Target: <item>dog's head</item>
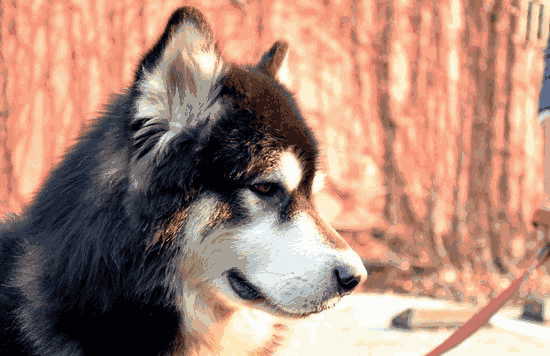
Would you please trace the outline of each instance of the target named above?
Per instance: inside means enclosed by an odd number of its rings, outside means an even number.
[[[159,41],[144,58],[136,75],[133,93],[135,103],[132,127],[132,154],[130,170],[130,192],[126,207],[140,221],[147,221],[154,237],[151,244],[155,246],[177,246],[181,256],[178,269],[186,287],[223,296],[234,303],[254,304],[275,313],[299,316],[321,311],[354,289],[366,275],[362,262],[336,231],[323,221],[312,204],[313,188],[319,178],[317,143],[302,117],[292,96],[278,79],[287,53],[287,43],[277,41],[254,66],[242,67],[224,62],[215,44],[211,30],[201,14],[193,8],[182,8],[175,12]]]

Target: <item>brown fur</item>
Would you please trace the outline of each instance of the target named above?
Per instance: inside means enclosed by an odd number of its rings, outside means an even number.
[[[258,67],[266,73],[272,76],[272,77],[276,77],[279,70],[286,56],[288,49],[288,44],[283,41],[277,41],[261,60]]]
[[[337,250],[345,250],[350,248],[350,247],[340,234],[339,234],[329,225],[324,221],[314,209],[311,209],[310,214],[319,230],[326,239],[326,240],[330,245],[333,248]]]
[[[237,108],[253,111],[258,117],[262,117],[264,125],[272,132],[287,132],[286,140],[289,146],[303,150],[296,152],[305,163],[305,169],[302,187],[309,196],[310,184],[315,173],[315,164],[317,152],[312,150],[315,146],[312,139],[304,129],[298,118],[299,114],[289,103],[287,94],[282,88],[275,85],[270,77],[258,72],[248,72],[238,67],[232,67],[228,72],[224,80],[224,85],[234,91],[237,97],[232,99],[234,104]],[[282,116],[286,120],[280,120]]]
[[[204,227],[201,232],[203,237],[201,240],[201,243],[208,236],[208,232],[212,230],[221,224],[231,219],[233,215],[231,211],[231,207],[227,203],[223,202],[218,202],[216,206],[214,214],[212,214],[211,218],[207,221]]]
[[[182,231],[189,216],[189,209],[184,209],[175,213],[167,222],[164,227],[158,230],[154,236],[151,246],[158,243],[163,244],[175,240]],[[216,227],[220,224],[230,219],[232,215],[230,207],[226,204],[219,202],[214,213],[211,217],[205,224],[202,233],[203,236],[207,236],[208,231]]]
[[[184,209],[177,212],[170,218],[165,226],[161,229],[156,232],[152,241],[151,246],[159,243],[163,244],[175,240],[178,234],[183,228],[188,216],[188,210]]]

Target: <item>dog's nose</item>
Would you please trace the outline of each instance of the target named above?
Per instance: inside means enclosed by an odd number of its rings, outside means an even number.
[[[361,274],[356,274],[350,267],[346,266],[339,266],[335,268],[334,273],[335,274],[338,286],[338,290],[341,295],[348,294],[360,283],[361,279]]]

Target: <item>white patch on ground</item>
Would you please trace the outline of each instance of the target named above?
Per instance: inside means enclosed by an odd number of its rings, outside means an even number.
[[[437,346],[452,333],[454,329],[425,330],[421,329],[408,331],[398,330],[389,328],[391,320],[394,316],[408,308],[437,308],[444,309],[465,307],[464,305],[430,298],[384,294],[356,294],[344,298],[335,308],[299,321],[294,324],[284,349],[277,353],[276,356],[305,355],[332,356],[337,355],[377,356],[381,355],[414,356],[423,355]],[[514,334],[497,328],[485,327],[445,355],[452,356],[487,355],[550,355],[550,342],[542,342],[537,339]],[[499,313],[511,317],[518,317],[519,310],[508,308]]]

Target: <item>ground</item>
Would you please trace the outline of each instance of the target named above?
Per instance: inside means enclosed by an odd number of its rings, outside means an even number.
[[[413,307],[448,307],[445,302],[424,298],[419,298],[389,295],[361,294],[348,296],[336,308],[295,323],[289,342],[290,347],[279,356],[290,355],[327,355],[347,356],[388,355],[403,356],[424,355],[450,335],[452,329],[405,331],[401,331],[388,328],[392,317],[405,309]],[[473,355],[528,355],[532,356],[543,355],[550,355],[550,339],[546,340],[523,336],[493,327],[483,328],[460,345],[446,354],[446,356]]]

